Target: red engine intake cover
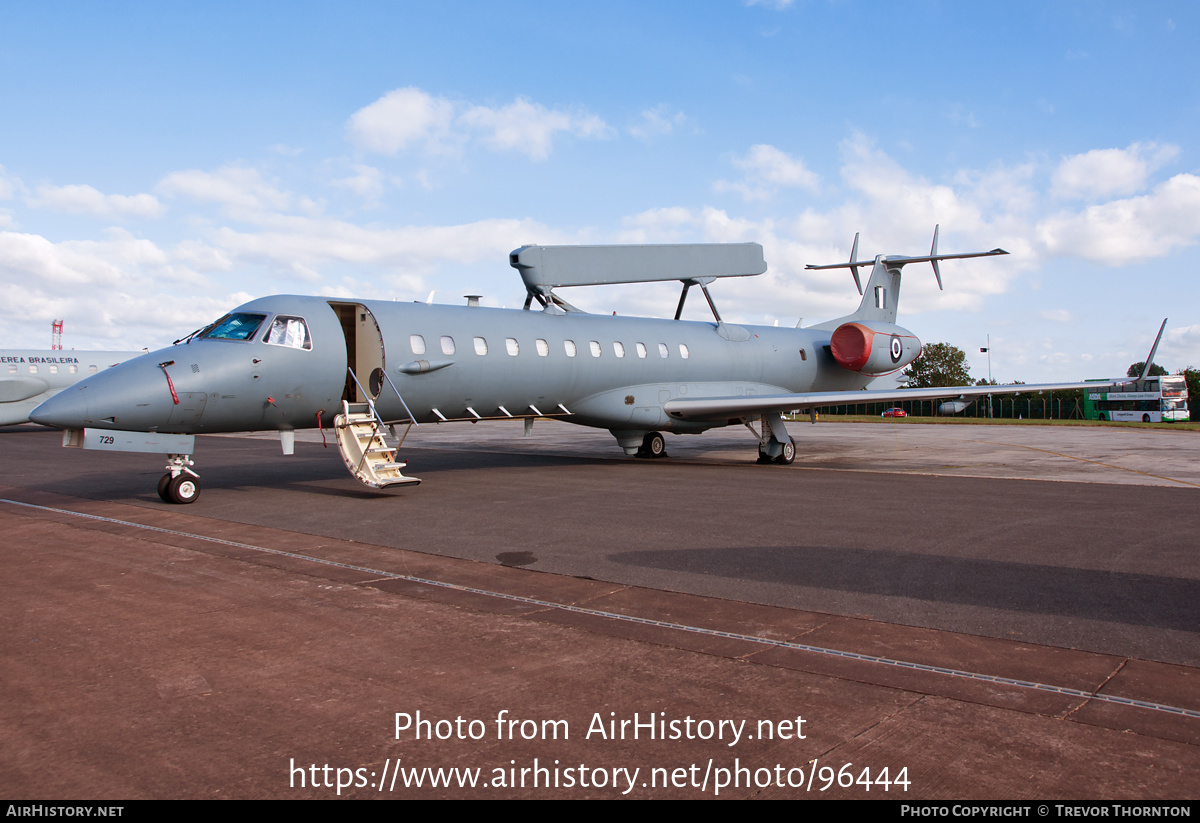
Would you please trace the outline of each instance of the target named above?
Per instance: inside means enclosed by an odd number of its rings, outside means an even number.
[[[860,371],[870,358],[875,332],[860,323],[847,323],[838,327],[831,336],[830,347],[832,355],[841,366],[854,371]]]

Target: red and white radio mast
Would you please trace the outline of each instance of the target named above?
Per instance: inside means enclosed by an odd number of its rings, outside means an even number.
[[[52,320],[52,350],[62,350],[62,340],[63,320]]]

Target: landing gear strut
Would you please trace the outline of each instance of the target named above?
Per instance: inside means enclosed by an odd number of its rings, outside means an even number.
[[[198,475],[190,468],[194,464],[189,455],[170,454],[166,468],[168,472],[158,481],[158,495],[165,503],[180,504],[185,504],[194,502],[200,494],[201,486]]]

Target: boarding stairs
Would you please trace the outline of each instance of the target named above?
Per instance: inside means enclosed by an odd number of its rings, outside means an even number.
[[[415,485],[421,483],[420,479],[403,475],[407,462],[398,460],[398,447],[389,445],[385,435],[387,426],[378,413],[373,402],[352,402],[342,400],[343,411],[335,417],[334,425],[339,451],[348,469],[362,483],[373,488],[383,488],[398,485]]]

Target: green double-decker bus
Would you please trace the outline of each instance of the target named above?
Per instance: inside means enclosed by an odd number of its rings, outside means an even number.
[[[1108,391],[1085,391],[1083,410],[1085,419],[1120,421],[1160,422],[1188,421],[1190,417],[1188,406],[1188,394],[1185,378],[1181,375],[1160,375],[1139,380],[1133,379]]]

